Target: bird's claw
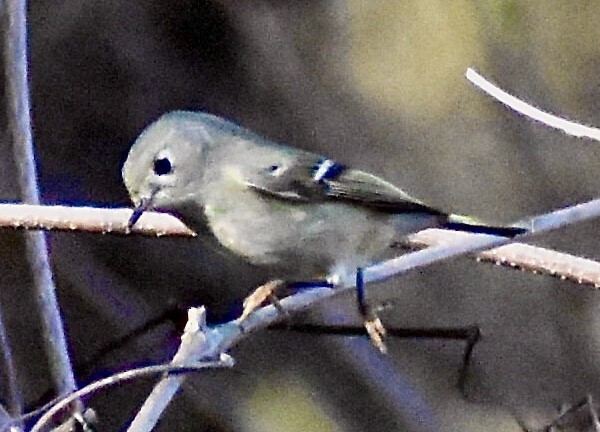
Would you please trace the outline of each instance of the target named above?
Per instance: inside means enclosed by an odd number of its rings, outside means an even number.
[[[243,311],[239,319],[241,323],[248,318],[248,316],[261,306],[266,300],[270,300],[273,305],[277,308],[279,312],[284,314],[286,313],[276,296],[276,291],[285,283],[281,280],[273,280],[262,285],[255,289],[243,302]]]
[[[384,341],[384,338],[386,334],[386,330],[381,321],[380,318],[373,314],[367,318],[365,318],[364,325],[372,343],[381,353],[386,354],[387,352],[387,348]]]

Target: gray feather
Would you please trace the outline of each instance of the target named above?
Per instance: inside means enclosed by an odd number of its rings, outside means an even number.
[[[427,206],[390,183],[378,177],[359,170],[348,169],[332,161],[307,152],[302,152],[285,166],[276,168],[282,170],[275,175],[270,172],[269,167],[264,167],[259,175],[247,182],[248,186],[261,195],[283,200],[303,202],[345,202],[353,205],[387,213],[422,213],[434,215],[443,215],[444,213],[434,208]],[[318,171],[320,163],[329,163],[335,175],[328,175]]]

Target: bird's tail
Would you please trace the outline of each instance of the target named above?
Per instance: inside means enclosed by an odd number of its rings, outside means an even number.
[[[501,226],[496,226],[487,224],[484,222],[474,218],[466,216],[452,214],[448,215],[447,219],[443,226],[445,228],[458,231],[462,231],[481,234],[487,234],[508,237],[514,237],[530,231],[530,228],[522,224],[517,224]]]

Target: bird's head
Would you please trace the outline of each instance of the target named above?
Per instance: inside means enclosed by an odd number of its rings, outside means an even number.
[[[134,212],[129,222],[130,227],[134,225],[144,211],[151,209],[168,212],[176,211],[178,207],[184,206],[197,199],[202,181],[207,149],[213,141],[207,119],[211,120],[213,116],[201,113],[178,111],[164,115],[145,129],[137,139],[131,148],[122,169],[122,178],[135,208]]]

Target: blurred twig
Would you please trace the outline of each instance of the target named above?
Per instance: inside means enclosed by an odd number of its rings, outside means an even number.
[[[28,418],[37,415],[42,412],[46,411],[29,432],[40,432],[44,427],[52,418],[55,415],[74,401],[83,398],[104,388],[151,375],[162,374],[181,374],[199,371],[210,368],[218,368],[231,367],[233,364],[229,357],[223,357],[225,358],[214,361],[199,362],[194,364],[178,365],[168,364],[154,365],[127,370],[96,381],[66,396],[61,398],[57,401],[53,401],[33,413],[28,414],[23,418]]]
[[[496,86],[472,69],[468,68],[465,75],[468,80],[476,86],[491,96],[517,112],[551,127],[561,130],[567,134],[572,136],[590,138],[600,142],[600,129],[583,125],[548,113],[541,110],[513,96]]]
[[[8,411],[13,418],[19,417],[22,412],[22,402],[17,379],[17,375],[11,348],[5,326],[1,307],[0,310],[0,347],[3,363],[3,372],[7,380],[8,394],[7,407]]]
[[[407,338],[421,338],[434,339],[457,340],[465,342],[462,365],[459,372],[459,376],[457,386],[464,395],[467,375],[475,345],[480,340],[481,334],[479,327],[475,325],[463,327],[456,327],[404,328],[386,327],[386,337]],[[271,329],[284,330],[309,334],[348,336],[369,336],[365,326],[341,325],[318,324],[304,323],[295,324],[283,323],[276,323],[268,328]]]
[[[16,419],[7,412],[4,407],[0,404],[0,431],[18,432],[22,431],[22,425],[20,419]]]
[[[7,109],[9,124],[12,135],[15,161],[19,175],[19,184],[22,200],[29,204],[39,204],[39,195],[32,138],[27,65],[27,49],[26,4],[25,0],[6,0],[6,10],[7,28],[5,46],[5,60],[7,91]],[[35,297],[38,306],[43,328],[43,338],[48,356],[48,361],[54,383],[59,394],[70,393],[76,389],[75,379],[71,366],[64,332],[55,292],[48,256],[45,235],[41,232],[27,232],[26,237],[26,247],[28,262],[31,267],[36,293]]]
[[[14,156],[18,172],[21,197],[26,203],[39,204],[39,197],[32,141],[27,64],[27,47],[26,4],[25,0],[6,0],[3,4],[5,8],[3,16],[6,26],[4,50],[7,99],[7,112],[9,128],[12,135]],[[49,357],[49,364],[56,389],[60,394],[72,391],[77,387],[70,364],[64,333],[55,295],[55,291],[48,258],[44,233],[38,232],[26,233],[26,248],[28,260],[32,270],[36,293],[35,297],[38,302],[44,333],[43,337]],[[20,397],[16,389],[17,383],[7,341],[3,338],[9,383],[12,411],[20,411]]]

